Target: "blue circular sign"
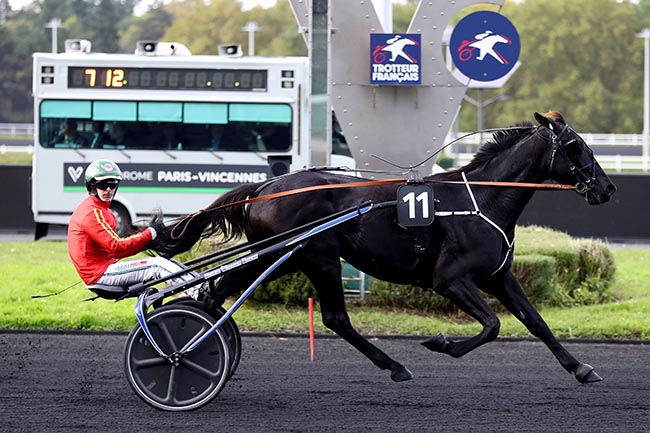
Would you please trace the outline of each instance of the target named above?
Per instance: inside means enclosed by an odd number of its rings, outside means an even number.
[[[502,15],[492,11],[479,11],[466,16],[455,26],[450,39],[450,51],[454,64],[463,74],[472,79],[480,81],[491,81],[504,77],[515,65],[520,55],[520,42],[518,32],[512,23]]]

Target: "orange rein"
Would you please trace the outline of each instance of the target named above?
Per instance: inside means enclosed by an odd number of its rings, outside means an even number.
[[[334,184],[317,185],[288,190],[229,203],[215,208],[208,208],[204,210],[214,210],[237,205],[241,205],[283,197],[312,191],[343,188],[372,186],[405,183],[405,179],[386,179],[380,180]],[[564,190],[576,190],[575,186],[563,184],[547,184],[516,182],[482,181],[459,181],[437,180],[430,180],[426,182],[435,183],[488,186],[513,187]]]
[[[401,183],[405,183],[406,179],[385,179],[379,180],[333,184],[317,185],[289,190],[256,197],[238,201],[211,208],[209,207],[190,214],[182,218],[179,223],[184,222],[180,235],[173,235],[178,227],[178,223],[173,229],[171,234],[172,238],[178,238],[183,234],[188,223],[196,216],[204,212],[219,210],[228,207],[247,204],[289,196],[302,193],[320,190],[385,185]],[[561,184],[547,184],[516,182],[484,181],[460,181],[438,180],[430,180],[427,182],[434,183],[488,186],[530,188],[564,190],[575,190],[576,186]]]

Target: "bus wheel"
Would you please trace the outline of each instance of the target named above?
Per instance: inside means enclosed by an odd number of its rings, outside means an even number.
[[[128,235],[131,232],[132,224],[131,218],[128,212],[124,206],[118,203],[112,202],[110,206],[111,211],[115,217],[116,221],[116,228],[115,230],[117,234],[123,237]]]

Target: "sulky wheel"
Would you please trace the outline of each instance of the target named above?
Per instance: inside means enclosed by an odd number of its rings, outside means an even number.
[[[138,323],[131,331],[127,339],[124,354],[124,369],[129,383],[137,395],[148,404],[158,409],[174,411],[186,411],[200,408],[217,396],[228,380],[229,360],[228,344],[221,329],[216,331],[194,350],[183,355],[177,363],[173,363],[161,356],[150,343]],[[211,316],[199,309],[186,305],[171,305],[156,309],[147,316],[147,324],[154,340],[165,354],[170,355],[181,350],[197,339],[216,322]]]
[[[229,348],[229,357],[230,361],[228,379],[230,379],[237,369],[241,356],[241,335],[234,319],[231,316],[220,328],[226,338]],[[173,299],[166,303],[165,306],[179,304],[188,305],[203,310],[204,304],[188,296]],[[210,315],[215,319],[215,323],[225,314],[226,310],[221,307],[218,307],[217,311]]]

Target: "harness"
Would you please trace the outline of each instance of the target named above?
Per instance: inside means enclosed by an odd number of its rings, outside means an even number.
[[[595,173],[596,161],[592,150],[581,140],[575,138],[565,143],[561,139],[568,131],[572,132],[579,137],[566,123],[558,134],[552,133],[550,137],[541,133],[539,126],[535,128],[535,133],[546,141],[550,141],[553,146],[549,167],[551,172],[555,161],[555,156],[558,151],[569,161],[569,167],[571,174],[577,178],[578,182],[574,188],[579,194],[583,194],[593,189],[595,182]],[[440,217],[455,216],[467,216],[472,215],[480,217],[500,233],[504,240],[507,247],[503,260],[499,266],[491,275],[498,273],[505,265],[510,255],[514,248],[515,238],[509,239],[503,229],[486,215],[480,211],[473,192],[471,188],[471,184],[486,185],[494,185],[497,183],[487,182],[469,182],[464,172],[461,173],[463,181],[458,183],[464,184],[474,207],[474,210],[464,211],[436,211],[435,215]],[[590,163],[578,168],[574,161],[577,157],[585,152],[585,149],[590,153],[591,159]],[[518,183],[513,183],[512,185],[525,186]],[[556,185],[559,187],[566,187],[563,185]],[[549,128],[553,131],[552,124]]]
[[[505,265],[511,252],[514,247],[514,235],[511,241],[501,227],[483,213],[480,210],[473,192],[464,172],[460,172],[473,205],[474,210],[456,211],[436,211],[435,215],[440,217],[459,216],[477,216],[485,221],[499,232],[504,239],[507,248],[503,260],[499,266],[491,275],[494,275],[500,271]]]
[[[542,189],[559,189],[563,190],[572,189],[582,195],[594,188],[595,182],[596,161],[592,151],[566,123],[558,134],[554,134],[553,125],[548,125],[552,135],[541,134],[539,126],[534,127],[534,133],[553,145],[548,171],[552,171],[556,153],[559,152],[566,157],[572,175],[578,179],[576,186],[557,184],[545,184],[514,182],[482,181],[468,181],[465,173],[461,172],[462,181],[438,180],[428,180],[432,183],[461,184],[465,186],[474,208],[473,210],[451,211],[433,211],[434,215],[439,217],[460,216],[478,216],[500,233],[503,238],[507,248],[501,263],[491,275],[498,273],[506,264],[514,247],[515,238],[509,239],[503,229],[480,210],[471,185],[515,187]],[[337,184],[316,185],[260,196],[261,191],[271,183],[279,180],[280,176],[262,184],[247,199],[222,205],[218,207],[203,209],[196,213],[189,216],[189,220],[198,213],[217,210],[227,207],[238,205],[248,205],[252,203],[311,191],[320,190],[404,183],[404,179],[389,179]],[[415,236],[415,253],[418,260],[426,253],[422,231],[418,230]],[[576,167],[575,158],[584,153],[586,148],[591,157],[590,163],[581,167]],[[577,137],[566,142],[562,142],[562,137],[569,132],[573,132]],[[321,167],[317,169],[323,170],[332,169],[328,167]],[[421,178],[415,181],[424,182]],[[172,238],[176,234],[172,232]],[[310,171],[316,170],[311,167]]]

